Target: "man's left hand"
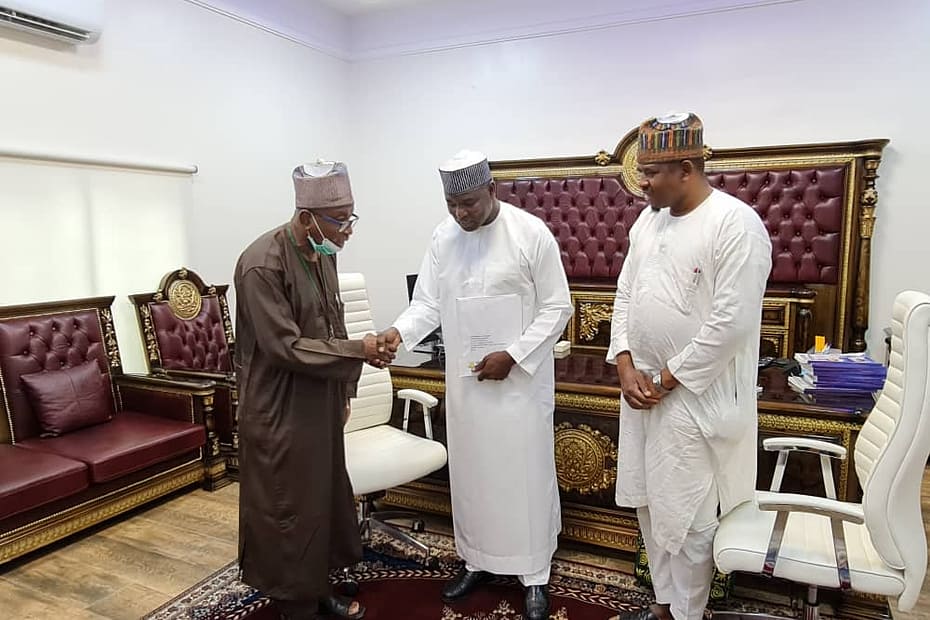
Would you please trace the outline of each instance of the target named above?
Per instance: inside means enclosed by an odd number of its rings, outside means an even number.
[[[477,379],[480,381],[487,379],[496,380],[502,380],[506,378],[516,361],[505,351],[497,351],[486,356],[476,365],[473,371],[478,373]]]

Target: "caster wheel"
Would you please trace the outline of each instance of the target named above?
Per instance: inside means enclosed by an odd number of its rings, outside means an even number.
[[[339,584],[339,591],[346,596],[353,597],[357,595],[359,591],[359,583],[354,580],[349,580],[351,581],[346,581]]]
[[[420,533],[425,531],[425,523],[421,520],[414,520],[411,525],[411,531]]]

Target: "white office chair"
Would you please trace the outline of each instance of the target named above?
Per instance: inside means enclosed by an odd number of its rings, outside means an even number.
[[[930,348],[930,296],[909,290],[898,295],[893,308],[891,359],[881,395],[862,428],[855,444],[855,466],[863,491],[862,504],[836,501],[835,496],[826,498],[778,492],[757,492],[756,502],[745,503],[721,519],[714,543],[714,557],[718,568],[725,573],[740,571],[778,577],[809,586],[803,617],[808,620],[819,619],[817,592],[818,587],[849,589],[874,595],[898,597],[897,608],[906,612],[914,606],[921,589],[927,565],[927,544],[921,513],[921,481],[930,451],[930,391],[928,355]],[[845,452],[833,445],[777,439],[785,450],[798,449],[809,451],[823,447],[827,457],[845,458]],[[829,496],[833,487],[831,470],[824,465],[825,487]],[[787,452],[780,454],[779,463],[782,469]]]
[[[351,400],[351,414],[344,431],[347,469],[355,495],[361,498],[361,517],[360,526],[364,540],[369,538],[373,527],[420,549],[429,560],[428,547],[405,532],[387,523],[388,520],[411,520],[419,524],[416,513],[404,511],[387,511],[373,512],[373,502],[387,489],[416,480],[443,467],[447,460],[446,448],[439,442],[433,440],[430,410],[439,402],[434,396],[418,390],[408,389],[398,391],[397,396],[405,401],[403,431],[389,424],[393,406],[392,384],[389,369],[377,369],[365,363],[358,387],[357,397]],[[359,338],[375,331],[371,318],[364,276],[359,273],[340,273],[339,277],[340,295],[345,306],[344,315],[349,338]],[[407,432],[412,400],[419,403],[424,417],[426,439]]]

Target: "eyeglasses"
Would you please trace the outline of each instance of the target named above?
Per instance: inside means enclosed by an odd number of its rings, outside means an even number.
[[[343,233],[353,229],[359,218],[354,212],[347,219],[343,220],[330,217],[322,214],[318,214],[320,218],[329,223],[338,227],[338,232]]]

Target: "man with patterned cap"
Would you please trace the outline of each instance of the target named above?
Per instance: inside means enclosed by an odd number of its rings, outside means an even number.
[[[638,162],[641,189],[650,202],[630,230],[630,248],[618,279],[607,362],[616,364],[622,389],[616,504],[636,508],[657,601],[655,605],[619,617],[630,620],[696,620],[702,618],[713,576],[712,546],[718,516],[753,498],[755,484],[757,419],[755,390],[763,297],[771,265],[771,242],[760,217],[745,202],[710,187],[704,173],[703,126],[695,114],[681,113],[646,120],[639,129]]]
[[[359,340],[348,340],[340,298],[335,255],[350,238],[357,218],[346,168],[343,163],[321,162],[296,167],[293,174],[297,206],[291,221],[260,236],[240,255],[234,279],[237,296],[236,312],[240,482],[239,559],[243,580],[274,600],[283,617],[304,620],[323,612],[347,618],[362,618],[364,607],[330,593],[328,574],[330,569],[350,566],[361,560],[361,546],[353,495],[345,464],[343,429],[364,361],[382,368],[394,355],[377,351],[377,339],[372,333]]]
[[[530,620],[549,619],[548,584],[551,560],[560,530],[560,507],[553,452],[554,369],[553,349],[572,312],[570,296],[557,242],[542,220],[498,199],[486,156],[465,150],[439,168],[449,215],[435,230],[421,266],[409,308],[379,337],[388,346],[406,345],[410,349],[441,324],[446,345],[446,416],[451,494],[456,547],[465,564],[458,576],[444,587],[442,597],[448,603],[465,596],[492,574],[517,575],[526,588],[524,617]],[[461,363],[471,337],[463,317],[470,299],[507,315],[481,314],[477,322],[487,325],[508,323],[517,326],[512,339],[468,366]]]

